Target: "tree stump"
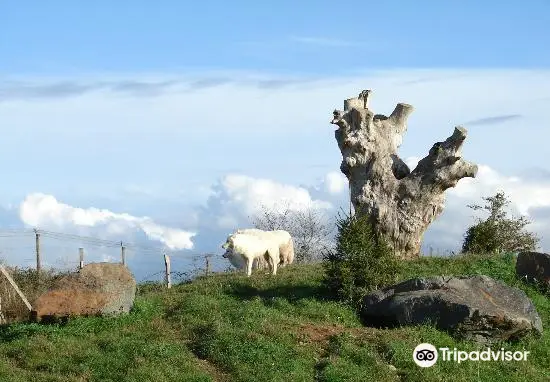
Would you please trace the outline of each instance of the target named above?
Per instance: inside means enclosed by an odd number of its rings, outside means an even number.
[[[453,134],[444,141],[435,143],[429,151],[428,155],[421,159],[413,172],[397,154],[403,135],[407,129],[407,119],[413,110],[411,105],[399,102],[389,117],[372,113],[365,99],[372,92],[363,90],[358,97],[345,100],[344,111],[334,110],[331,123],[339,127],[334,134],[343,158],[340,168],[349,181],[350,189],[350,197],[356,214],[367,214],[371,217],[375,230],[386,239],[399,258],[410,259],[419,257],[422,238],[427,228],[444,209],[445,190],[455,186],[460,179],[467,177],[475,178],[478,166],[461,158],[461,147],[467,135],[466,129],[460,126],[455,127]]]

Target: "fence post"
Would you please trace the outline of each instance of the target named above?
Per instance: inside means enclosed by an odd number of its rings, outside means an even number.
[[[7,323],[7,322],[3,314],[2,309],[2,308],[1,304],[2,300],[0,296],[0,324],[4,324]]]
[[[209,276],[210,270],[210,255],[205,255],[206,264],[205,273],[206,276]]]
[[[170,264],[170,258],[168,255],[164,254],[165,268],[165,278],[167,286],[167,288],[171,288],[171,283]]]
[[[124,266],[126,265],[126,254],[125,249],[126,249],[121,240],[121,261]]]
[[[84,250],[83,248],[79,248],[79,269],[82,269],[84,266]]]
[[[349,184],[349,215],[350,217],[354,216],[354,209],[352,199],[352,193],[351,184]]]
[[[35,235],[35,241],[36,261],[36,267],[37,275],[39,275],[41,270],[40,245],[40,234],[38,230],[39,229],[34,229]]]

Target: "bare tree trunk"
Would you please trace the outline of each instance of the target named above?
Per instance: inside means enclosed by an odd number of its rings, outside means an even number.
[[[465,177],[475,177],[477,173],[477,165],[461,159],[461,148],[468,132],[462,127],[455,127],[454,133],[443,142],[436,142],[412,172],[397,154],[404,133],[407,129],[406,120],[414,108],[410,105],[399,102],[389,117],[374,114],[363,101],[364,91],[359,97],[349,99],[344,102],[344,111],[334,110],[332,123],[338,126],[335,136],[343,158],[340,168],[349,180],[352,204],[357,214],[367,214],[372,217],[375,228],[390,244],[399,258],[410,259],[419,257],[422,237],[429,224],[443,211],[445,198],[444,191],[456,185],[459,180]]]

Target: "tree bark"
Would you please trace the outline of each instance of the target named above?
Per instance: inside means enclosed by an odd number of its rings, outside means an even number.
[[[334,110],[332,123],[338,126],[335,136],[343,158],[340,168],[349,181],[351,201],[357,214],[367,214],[371,216],[376,231],[386,239],[399,258],[412,259],[419,256],[422,238],[427,228],[444,209],[445,190],[456,185],[459,180],[466,177],[476,177],[478,166],[461,158],[461,148],[467,134],[466,129],[457,125],[452,135],[442,142],[436,142],[429,151],[428,155],[420,160],[413,172],[397,154],[403,135],[407,129],[407,119],[414,109],[410,104],[398,103],[390,116],[376,115],[366,106],[361,96],[344,101],[344,111]]]

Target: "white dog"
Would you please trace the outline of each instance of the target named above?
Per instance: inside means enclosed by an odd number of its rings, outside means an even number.
[[[237,233],[229,236],[226,242],[222,246],[226,251],[222,257],[228,258],[233,265],[239,268],[246,267],[247,276],[250,277],[254,260],[259,258],[263,258],[268,262],[272,275],[276,275],[277,270],[277,266],[280,260],[279,249],[278,245],[274,244],[268,240],[263,240],[255,235],[243,233]]]
[[[280,260],[279,265],[285,266],[292,263],[295,255],[294,250],[294,244],[293,240],[291,236],[287,231],[283,230],[266,231],[254,228],[248,229],[240,229],[235,232],[255,235],[262,239],[271,241],[279,246]],[[257,267],[262,268],[260,264]],[[261,263],[261,260],[258,262]]]

